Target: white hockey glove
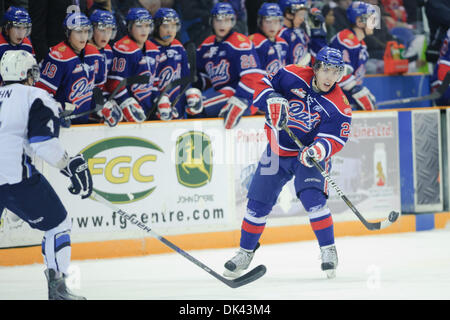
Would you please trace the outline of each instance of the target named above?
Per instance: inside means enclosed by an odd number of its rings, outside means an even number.
[[[92,177],[88,167],[88,165],[81,154],[78,154],[68,160],[67,166],[60,171],[62,174],[70,178],[71,184],[68,189],[70,193],[76,195],[81,193],[81,198],[83,199],[88,198],[91,194],[93,190],[93,186]]]
[[[189,115],[196,115],[202,112],[204,108],[203,104],[202,103],[202,94],[200,90],[196,88],[190,88],[185,92],[187,104],[186,109],[186,113]]]
[[[226,129],[230,129],[236,126],[239,122],[243,114],[248,107],[247,100],[233,96],[228,99],[227,103],[221,110],[218,116],[224,118],[224,124]]]
[[[157,116],[158,116],[160,120],[168,121],[173,119],[172,109],[171,106],[171,102],[167,95],[163,95],[159,101],[157,107]]]
[[[324,146],[319,142],[316,142],[309,146],[304,148],[300,154],[299,152],[298,158],[301,163],[305,166],[307,167],[311,167],[314,165],[311,161],[313,158],[316,162],[320,162],[324,160],[326,155],[326,151]]]
[[[356,86],[352,89],[351,94],[353,98],[361,109],[367,111],[371,111],[376,109],[376,100],[372,93],[371,93],[367,87],[357,86]]]
[[[289,104],[287,99],[283,98],[280,94],[276,93],[271,93],[266,101],[267,105],[267,111],[265,114],[266,119],[269,124],[278,130],[282,130],[282,128],[286,125],[288,120],[288,116]]]
[[[146,117],[145,113],[143,109],[133,97],[129,97],[119,105],[123,113],[124,118],[129,122],[135,122],[140,123],[144,121],[145,121]]]
[[[117,125],[123,119],[123,115],[122,110],[116,102],[115,100],[108,100],[110,101],[106,101],[102,109],[103,110],[98,111],[97,115],[104,119],[105,125],[106,123],[109,127],[113,127]]]

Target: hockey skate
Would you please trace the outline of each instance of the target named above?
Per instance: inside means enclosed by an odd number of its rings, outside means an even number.
[[[253,258],[255,251],[259,248],[260,244],[258,242],[256,248],[252,251],[247,250],[240,248],[236,253],[236,255],[225,263],[225,270],[223,274],[226,277],[233,278],[237,278],[243,271],[247,269]]]
[[[331,245],[320,247],[321,253],[321,258],[322,262],[321,265],[321,269],[326,272],[327,276],[327,278],[332,279],[330,278],[335,278],[336,274],[336,270],[338,263],[338,258],[336,248],[334,244]]]
[[[73,294],[67,287],[66,285],[64,276],[52,269],[46,269],[44,272],[47,278],[48,284],[48,300],[86,300],[86,298],[84,297]]]

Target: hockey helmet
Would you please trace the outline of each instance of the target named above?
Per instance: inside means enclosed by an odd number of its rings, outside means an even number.
[[[150,33],[153,31],[153,19],[151,15],[146,9],[142,8],[130,8],[126,16],[126,20],[129,33],[131,30],[131,28],[134,23],[140,24],[145,23],[149,23],[151,28]]]
[[[31,31],[32,22],[29,14],[24,8],[11,6],[8,9],[5,13],[3,17],[3,19],[5,23],[6,28],[17,27],[24,27],[27,29],[26,34],[25,36],[29,36],[29,35]]]
[[[225,18],[231,18],[233,28],[236,23],[236,15],[235,11],[231,5],[232,4],[230,4],[226,2],[219,2],[217,3],[216,3],[211,11],[210,18],[210,23],[211,27],[213,25],[212,23],[213,19],[221,20]]]
[[[154,37],[159,38],[160,38],[159,31],[160,26],[163,24],[167,24],[173,21],[176,25],[176,32],[179,32],[181,25],[180,19],[178,13],[174,10],[175,9],[162,7],[155,13],[154,20],[155,27],[154,30]]]
[[[39,81],[40,73],[39,65],[37,63],[33,55],[26,51],[22,50],[7,50],[3,55],[0,61],[0,74],[4,82],[19,82],[23,81],[27,79],[30,74],[33,78],[34,82]]]
[[[103,30],[107,28],[112,28],[112,32],[111,39],[115,39],[117,31],[116,26],[116,20],[114,16],[111,12],[105,10],[95,9],[89,18],[91,22],[94,27],[100,29],[98,30]]]
[[[345,65],[342,52],[338,49],[325,46],[318,52],[315,58],[314,65],[314,70],[317,71],[318,69],[323,67],[327,69],[332,68],[337,71],[339,75],[339,80],[343,76]]]
[[[349,20],[351,24],[356,24],[356,18],[361,17],[363,22],[366,23],[368,18],[373,15],[377,15],[377,11],[376,9],[373,5],[360,1],[354,1],[347,9],[347,17]]]
[[[66,17],[63,22],[63,24],[65,31],[66,37],[69,38],[71,30],[72,31],[88,31],[89,33],[88,39],[92,37],[92,25],[88,17],[84,14],[80,12],[72,12],[74,13],[69,13]]]
[[[307,0],[279,0],[279,4],[278,2],[280,8],[283,13],[284,14],[288,13],[295,14],[296,11],[304,9],[307,9]]]

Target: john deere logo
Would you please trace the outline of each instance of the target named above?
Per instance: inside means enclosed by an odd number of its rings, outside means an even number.
[[[195,188],[200,187],[206,184],[211,180],[212,172],[212,151],[210,138],[202,132],[190,131],[178,137],[176,144],[176,166],[177,176],[179,183],[187,187]]]
[[[93,177],[94,183],[94,191],[113,203],[128,203],[140,200],[148,196],[155,190],[156,186],[149,187],[154,181],[154,177],[151,173],[152,169],[151,165],[157,160],[157,156],[154,151],[163,152],[161,148],[155,144],[147,140],[135,137],[115,137],[98,141],[88,146],[80,151],[88,162],[89,168]],[[120,192],[110,192],[99,190],[97,185],[104,185],[111,190],[120,190]],[[99,181],[99,177],[103,177],[105,181]]]

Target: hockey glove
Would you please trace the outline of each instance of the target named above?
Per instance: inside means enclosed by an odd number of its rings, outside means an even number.
[[[314,159],[316,162],[320,162],[324,160],[326,155],[326,151],[324,146],[319,142],[314,143],[309,147],[305,147],[298,156],[299,161],[305,166],[307,167],[311,167],[314,165],[310,159]]]
[[[172,120],[173,116],[172,113],[171,102],[167,95],[163,95],[159,101],[157,107],[157,115],[160,120],[169,121],[167,120]]]
[[[81,198],[84,199],[90,196],[93,190],[93,186],[91,174],[89,170],[88,165],[81,154],[78,154],[68,160],[67,166],[60,171],[62,174],[70,178],[71,184],[68,189],[70,193],[77,195],[81,193]]]
[[[289,104],[287,99],[283,98],[280,94],[276,93],[271,93],[266,101],[267,105],[267,111],[265,114],[266,119],[269,124],[278,130],[282,130],[283,127],[287,124],[288,118],[288,114]]]
[[[124,118],[129,122],[135,122],[140,123],[144,121],[145,121],[146,117],[145,113],[143,109],[133,97],[129,97],[119,105],[123,113]]]
[[[375,106],[376,101],[374,96],[373,95],[369,90],[367,87],[360,86],[356,86],[351,90],[351,94],[353,98],[357,103],[359,108],[366,111],[371,111],[376,109],[376,104]]]
[[[196,88],[190,88],[185,92],[187,104],[186,109],[186,113],[191,116],[196,115],[202,112],[204,108],[202,102],[202,94],[200,90]]]
[[[308,16],[308,23],[310,28],[311,36],[312,37],[326,37],[327,33],[326,29],[325,20],[320,10],[316,8],[311,8],[311,9]]]
[[[99,116],[104,119],[105,125],[106,123],[109,127],[113,127],[117,125],[123,119],[123,115],[122,110],[117,103],[113,100],[109,100],[104,104],[103,109],[98,112],[98,116]]]
[[[230,129],[236,126],[239,122],[243,114],[248,107],[247,100],[233,96],[228,99],[227,103],[221,110],[218,116],[224,118],[225,129]]]

